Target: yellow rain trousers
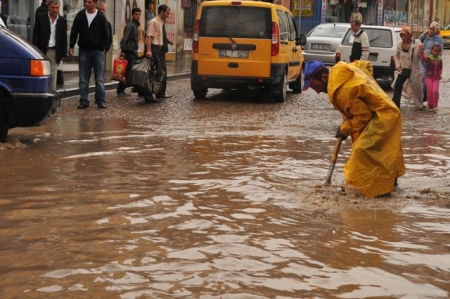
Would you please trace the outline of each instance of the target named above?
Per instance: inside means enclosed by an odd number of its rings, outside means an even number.
[[[340,127],[341,132],[347,136],[352,135],[356,137],[352,145],[351,154],[344,167],[344,174],[346,182],[355,187],[367,197],[376,197],[393,191],[395,178],[405,174],[405,169],[401,142],[402,126],[402,118],[400,110],[379,86],[372,76],[372,64],[367,61],[356,61],[350,64],[341,61],[331,68],[328,81],[328,95],[333,106],[340,111],[345,120]]]

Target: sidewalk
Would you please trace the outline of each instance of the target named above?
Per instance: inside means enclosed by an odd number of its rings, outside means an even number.
[[[79,82],[78,63],[63,63],[63,71],[64,85],[57,85],[57,90],[61,95],[61,99],[65,98],[79,95]],[[177,64],[173,61],[167,61],[166,65],[167,69],[168,77],[168,81],[171,81],[184,78],[189,78],[190,74],[191,60],[189,55],[182,64]],[[111,81],[111,71],[107,71],[105,74],[105,90],[112,90],[117,88],[118,81]],[[94,76],[91,76],[90,87],[89,92],[91,93],[95,91],[95,83]]]

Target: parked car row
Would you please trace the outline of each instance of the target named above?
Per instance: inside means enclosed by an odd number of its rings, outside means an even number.
[[[26,20],[16,15],[8,15],[10,16],[6,16],[7,20],[6,24],[10,30],[24,37],[29,37],[29,33],[30,27],[29,21]]]
[[[274,5],[262,2],[228,1],[204,1],[198,10],[194,30],[191,76],[191,88],[196,98],[204,98],[209,88],[238,89],[266,89],[275,101],[284,102],[288,85],[293,92],[301,92],[302,83],[301,74],[305,61],[320,60],[326,65],[331,66],[340,61],[349,62],[352,46],[350,37],[354,34],[349,23],[325,23],[317,25],[305,36],[299,34],[291,12],[280,5]],[[395,79],[395,56],[396,46],[400,39],[400,28],[396,27],[363,25],[361,27],[368,35],[370,44],[369,59],[373,65],[374,77],[381,86],[390,86]]]
[[[316,60],[322,61],[325,65],[333,65],[340,61],[349,62],[352,45],[349,38],[355,33],[351,30],[349,23],[326,23],[318,25],[307,34],[307,41],[304,52],[305,61]],[[381,86],[390,86],[394,80],[395,64],[395,52],[397,43],[400,41],[400,32],[401,28],[394,27],[362,25],[361,28],[368,34],[370,45],[369,57],[374,69],[374,77]]]
[[[303,52],[305,61],[317,60],[322,62],[326,65],[334,65],[336,62],[336,51],[341,42],[344,35],[351,25],[347,23],[324,23],[316,26],[306,35],[307,41]]]

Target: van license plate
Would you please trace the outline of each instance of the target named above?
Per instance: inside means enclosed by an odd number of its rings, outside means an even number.
[[[248,58],[249,54],[249,52],[248,51],[238,50],[240,51],[234,50],[220,50],[219,55],[219,57],[224,57],[241,58]]]
[[[373,54],[369,54],[368,61],[377,61],[377,56],[379,55]]]

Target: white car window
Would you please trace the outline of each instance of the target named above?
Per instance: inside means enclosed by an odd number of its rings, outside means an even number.
[[[367,34],[369,38],[370,47],[379,48],[392,48],[396,44],[397,40],[394,40],[391,30],[379,28],[362,28]],[[353,30],[348,30],[348,31],[343,41],[343,45],[351,45],[350,39],[353,34]]]

